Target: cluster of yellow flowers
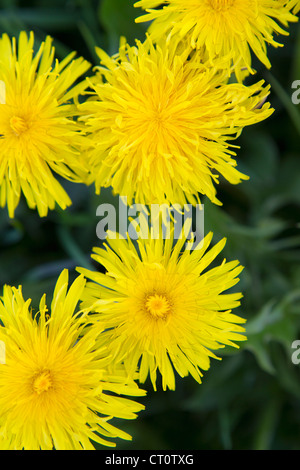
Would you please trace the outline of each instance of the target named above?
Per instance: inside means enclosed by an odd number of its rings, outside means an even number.
[[[111,57],[96,47],[100,62],[91,75],[84,78],[92,65],[71,53],[61,62],[56,60],[51,38],[47,37],[34,55],[34,34],[21,32],[18,41],[4,34],[0,40],[0,80],[3,85],[0,104],[0,203],[13,219],[21,196],[25,197],[29,207],[43,217],[58,204],[64,210],[72,203],[57,178],[58,175],[76,183],[94,184],[97,194],[103,187],[112,187],[114,193],[127,197],[130,203],[196,203],[202,195],[219,205],[216,188],[220,174],[234,185],[248,178],[238,171],[234,146],[230,142],[238,137],[244,128],[268,118],[273,112],[267,100],[270,88],[261,81],[247,87],[243,80],[250,74],[255,74],[251,62],[252,51],[267,68],[271,65],[267,56],[267,45],[278,47],[274,34],[288,34],[283,28],[297,20],[300,0],[141,0],[134,5],[148,12],[136,21],[151,21],[144,41],[131,46],[122,38],[118,53]],[[213,234],[208,233],[196,251],[183,250],[184,236],[180,240],[146,237],[135,244],[129,239],[112,239],[102,248],[95,248],[93,258],[104,268],[105,273],[78,268],[79,275],[72,285],[68,285],[68,272],[64,270],[57,281],[50,308],[42,296],[38,312],[33,311],[30,299],[24,300],[21,287],[5,286],[0,302],[0,342],[5,345],[5,358],[0,359],[0,449],[94,449],[93,442],[112,446],[111,438],[131,438],[108,422],[114,417],[133,420],[144,407],[124,396],[142,396],[146,393],[138,387],[149,377],[155,391],[157,387],[157,372],[161,374],[163,390],[175,390],[175,371],[181,378],[190,374],[200,384],[203,370],[208,370],[215,351],[227,345],[237,347],[236,342],[245,340],[244,319],[232,313],[232,309],[240,305],[241,293],[223,293],[239,282],[238,276],[242,269],[238,261],[223,261],[220,265],[207,269],[224,248],[225,238],[209,249]]]

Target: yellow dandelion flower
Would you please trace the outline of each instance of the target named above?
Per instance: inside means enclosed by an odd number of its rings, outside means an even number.
[[[97,349],[95,345],[98,333],[92,328],[87,329],[87,313],[80,312],[73,314],[85,284],[84,276],[79,276],[68,290],[68,273],[65,269],[58,279],[51,304],[51,312],[47,312],[45,296],[41,299],[39,312],[33,314],[30,304],[31,300],[24,301],[21,286],[17,289],[5,285],[0,307],[0,340],[5,346],[5,360],[0,363],[0,448],[6,450],[70,450],[93,449],[92,441],[105,445],[115,445],[106,438],[130,439],[129,435],[107,422],[113,417],[133,419],[143,406],[119,395],[144,395],[135,383],[128,382],[123,370],[110,372],[110,364],[105,347]]]
[[[203,63],[197,54],[187,61],[188,52],[183,49],[180,53],[176,47],[162,47],[153,44],[149,36],[144,43],[138,41],[135,48],[122,41],[118,56],[109,57],[103,50],[97,49],[102,65],[89,83],[94,90],[94,95],[79,106],[80,119],[85,123],[88,137],[84,151],[91,170],[89,183],[95,182],[96,192],[100,192],[101,187],[112,187],[116,193],[142,204],[172,202],[183,204],[188,201],[194,204],[198,193],[207,195],[213,202],[217,203],[215,184],[220,173],[232,184],[236,184],[247,178],[236,169],[235,155],[228,141],[236,138],[244,127],[266,119],[273,112],[268,103],[263,104],[269,93],[269,87],[263,87],[263,81],[248,87],[241,84],[227,84],[227,71]]]
[[[267,56],[267,45],[275,47],[282,46],[274,39],[274,35],[288,35],[282,26],[287,28],[289,23],[297,21],[297,17],[291,13],[292,4],[286,0],[167,0],[163,1],[151,0],[139,0],[134,6],[144,8],[148,13],[136,19],[137,22],[150,21],[154,20],[149,29],[155,41],[164,34],[173,41],[177,39],[181,40],[187,37],[193,50],[199,48],[204,45],[212,62],[217,56],[227,56],[229,61],[228,67],[232,64],[236,67],[236,74],[239,80],[243,77],[241,71],[245,67],[253,74],[252,67],[251,51],[269,69],[271,64]],[[156,9],[159,5],[163,5],[162,9]]]
[[[86,171],[79,157],[78,147],[80,143],[79,126],[75,119],[76,107],[74,101],[86,86],[85,81],[75,84],[91,65],[81,58],[73,59],[76,53],[72,53],[60,62],[54,59],[55,50],[52,46],[52,39],[48,36],[34,55],[34,33],[20,32],[18,43],[13,37],[12,42],[5,33],[0,40],[0,81],[5,89],[5,99],[1,98],[0,111],[0,206],[8,206],[9,217],[13,217],[22,192],[30,208],[37,209],[40,216],[46,216],[49,209],[54,209],[56,203],[64,209],[71,204],[71,200],[55,176],[55,173],[71,181],[82,182]]]
[[[100,335],[99,340],[108,344],[115,363],[123,362],[129,375],[134,373],[138,367],[138,379],[142,384],[149,375],[156,391],[157,371],[161,373],[163,389],[175,390],[174,368],[181,377],[191,374],[197,382],[201,383],[202,371],[210,368],[210,358],[217,358],[214,351],[229,345],[237,347],[236,342],[247,339],[242,332],[246,331],[240,324],[246,321],[230,311],[240,305],[241,293],[223,293],[239,281],[238,276],[242,269],[238,261],[224,262],[218,266],[206,270],[225,246],[225,238],[207,252],[213,235],[209,233],[195,251],[185,250],[179,255],[186,240],[184,234],[173,247],[173,235],[167,240],[150,238],[139,240],[137,250],[130,239],[111,239],[105,248],[94,248],[93,259],[105,268],[105,273],[95,272],[82,268],[76,268],[89,279],[83,294],[82,306],[90,308],[94,311],[94,318],[105,331]]]

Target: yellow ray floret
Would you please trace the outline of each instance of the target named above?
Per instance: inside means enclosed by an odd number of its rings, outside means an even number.
[[[155,41],[163,35],[172,41],[179,41],[187,37],[191,48],[199,49],[204,45],[211,61],[220,56],[228,56],[228,66],[233,64],[236,68],[236,75],[240,80],[243,76],[241,72],[245,68],[252,73],[252,62],[251,53],[255,54],[268,69],[271,65],[267,55],[267,45],[275,47],[281,46],[274,37],[278,35],[288,35],[286,29],[289,23],[297,21],[297,17],[291,12],[296,3],[295,14],[299,9],[299,1],[275,0],[167,0],[163,1],[151,0],[140,0],[134,4],[146,10],[147,14],[137,18],[137,22],[154,20],[148,29]],[[159,10],[158,5],[164,5]]]
[[[85,124],[88,137],[83,146],[90,169],[90,183],[95,182],[97,193],[103,187],[111,186],[116,193],[142,204],[172,202],[183,204],[187,201],[195,203],[198,192],[205,195],[218,204],[215,186],[221,173],[230,183],[236,184],[247,178],[236,169],[235,153],[229,143],[238,136],[244,127],[261,121],[269,117],[273,111],[265,101],[269,93],[269,87],[264,87],[262,81],[248,87],[241,84],[228,84],[228,71],[222,68],[223,61],[217,61],[213,68],[198,55],[194,55],[188,59],[189,52],[185,49],[180,50],[170,44],[154,45],[149,36],[144,43],[138,42],[135,48],[122,41],[118,56],[109,57],[103,50],[97,49],[102,65],[89,82],[93,90],[92,97],[79,106],[80,118]]]
[[[288,8],[291,9],[293,8],[293,13],[296,14],[300,11],[300,0],[289,0],[287,1],[288,5]]]
[[[74,103],[86,87],[86,81],[77,82],[89,68],[90,64],[81,58],[74,59],[75,53],[71,53],[62,61],[55,60],[52,39],[48,36],[34,55],[34,35],[21,32],[18,42],[13,37],[12,42],[5,33],[0,40],[0,82],[3,88],[0,106],[0,205],[8,207],[9,216],[14,217],[15,210],[23,193],[30,208],[38,210],[40,216],[46,216],[49,209],[54,209],[56,203],[64,209],[71,204],[71,200],[55,176],[59,175],[72,181],[82,182],[86,171],[78,150],[81,139],[78,124],[74,118],[76,114],[76,107]]]
[[[113,426],[109,421],[112,417],[127,419],[134,419],[143,406],[122,396],[126,395],[139,396],[144,394],[135,383],[127,380],[124,371],[120,368],[111,373],[110,361],[105,348],[100,349],[95,347],[98,332],[87,327],[87,312],[76,312],[77,305],[85,284],[84,276],[79,276],[68,290],[68,271],[63,271],[57,282],[49,312],[45,300],[45,296],[41,299],[39,312],[33,312],[30,306],[31,300],[24,301],[21,288],[4,287],[3,296],[0,301],[0,342],[5,345],[5,359],[0,364],[0,449],[5,450],[71,450],[94,449],[92,441],[107,446],[116,445],[109,439],[114,438],[131,439],[129,435]]]
[[[244,329],[240,324],[246,321],[230,311],[240,305],[241,293],[232,292],[223,293],[239,282],[238,276],[242,269],[238,261],[223,262],[214,268],[207,269],[225,245],[225,238],[208,250],[212,237],[210,232],[194,251],[182,250],[185,240],[184,236],[173,246],[173,236],[166,240],[149,238],[140,240],[137,249],[129,239],[110,240],[106,248],[94,248],[93,259],[105,269],[105,273],[78,268],[89,280],[83,293],[83,306],[90,308],[95,312],[93,316],[100,329],[106,329],[99,337],[99,344],[108,344],[115,363],[124,363],[128,374],[134,374],[138,368],[138,380],[143,383],[149,375],[156,390],[157,372],[161,373],[163,389],[175,389],[175,377],[174,370],[182,377],[191,374],[197,382],[201,382],[202,371],[210,368],[210,358],[217,358],[214,351],[227,345],[237,347],[236,342],[245,340]]]

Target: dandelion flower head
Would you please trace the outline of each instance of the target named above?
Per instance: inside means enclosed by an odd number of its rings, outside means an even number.
[[[148,29],[155,41],[164,34],[171,41],[181,40],[187,37],[191,48],[198,49],[204,45],[211,60],[215,60],[219,56],[228,57],[228,66],[233,65],[236,69],[237,79],[242,80],[243,75],[242,71],[244,67],[252,74],[252,53],[269,69],[271,64],[267,54],[267,46],[279,47],[281,45],[274,36],[289,34],[286,30],[290,22],[296,22],[297,18],[292,11],[294,2],[283,0],[167,0],[163,1],[151,0],[140,0],[134,5],[146,10],[147,14],[137,18],[136,22],[153,21]],[[158,8],[161,4],[163,8]]]
[[[0,305],[0,339],[5,346],[5,360],[0,365],[0,448],[4,450],[71,450],[94,449],[95,443],[113,447],[112,438],[130,439],[129,435],[112,425],[109,421],[114,417],[125,419],[134,419],[143,406],[121,395],[140,396],[144,394],[134,382],[129,382],[122,368],[112,370],[106,350],[95,347],[97,334],[93,328],[87,328],[88,321],[84,312],[74,313],[85,284],[84,276],[79,276],[68,289],[68,272],[64,270],[57,281],[49,312],[44,295],[40,301],[39,312],[34,313],[30,305],[32,300],[24,300],[21,287],[17,288],[5,286]]]
[[[32,209],[37,209],[40,216],[46,216],[49,209],[54,209],[56,203],[64,209],[71,204],[71,200],[59,181],[57,176],[76,182],[83,182],[86,173],[86,169],[78,150],[81,139],[78,124],[74,118],[76,111],[75,101],[86,86],[85,80],[80,80],[91,64],[81,58],[74,59],[75,52],[70,54],[60,62],[54,58],[55,50],[52,46],[52,39],[49,35],[34,54],[34,34],[21,32],[17,42],[14,37],[11,41],[6,33],[0,39],[0,81],[2,88],[0,107],[0,205],[8,208],[9,216],[13,218],[22,193],[25,197],[28,205]]]
[[[203,370],[209,370],[211,358],[217,358],[215,351],[227,345],[237,347],[236,342],[245,340],[244,329],[240,324],[246,321],[230,311],[240,305],[241,293],[234,292],[223,293],[239,282],[238,274],[243,270],[238,261],[223,261],[220,265],[207,269],[223,249],[226,240],[224,239],[208,250],[212,237],[212,233],[208,234],[200,244],[199,249],[189,250],[181,250],[186,241],[185,235],[174,244],[174,231],[169,239],[156,238],[140,239],[137,248],[130,239],[110,239],[104,248],[95,248],[92,258],[104,268],[105,272],[92,271],[82,268],[77,269],[89,280],[83,293],[82,306],[92,309],[101,329],[105,328],[98,341],[108,344],[115,363],[124,363],[128,374],[134,374],[138,370],[138,380],[142,383],[150,376],[154,390],[157,386],[157,373],[161,373],[163,389],[176,389],[175,371],[182,377],[190,375],[200,384]]]
[[[205,195],[217,204],[216,189],[220,174],[234,185],[248,178],[236,169],[235,153],[230,142],[239,136],[243,128],[268,118],[273,112],[266,100],[270,89],[261,81],[248,87],[241,84],[229,84],[227,71],[222,68],[222,59],[212,67],[196,55],[187,60],[189,53],[184,48],[179,51],[177,47],[154,44],[149,36],[144,43],[138,41],[135,47],[122,41],[118,55],[110,57],[103,50],[97,49],[102,64],[89,82],[92,89],[92,96],[79,106],[80,120],[84,122],[88,137],[82,150],[90,168],[89,183],[95,183],[97,194],[104,187],[112,187],[115,193],[141,204],[175,202],[182,205],[187,201],[194,204],[198,201],[197,194]]]

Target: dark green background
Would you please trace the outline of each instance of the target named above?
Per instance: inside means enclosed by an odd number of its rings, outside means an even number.
[[[250,176],[251,180],[234,187],[222,181],[219,190],[219,198],[225,203],[221,209],[205,200],[205,232],[215,231],[214,242],[226,235],[228,240],[224,255],[229,259],[238,259],[245,267],[238,287],[244,294],[242,306],[235,312],[248,319],[247,326],[248,341],[238,350],[227,349],[222,352],[223,360],[213,362],[201,385],[196,384],[191,378],[177,379],[176,392],[153,392],[147,382],[148,397],[141,400],[147,407],[134,422],[114,422],[133,435],[132,442],[118,441],[117,449],[150,449],[154,450],[205,449],[300,449],[300,367],[291,362],[292,342],[300,337],[300,110],[291,101],[291,85],[294,80],[300,80],[300,25],[290,25],[290,36],[281,38],[285,48],[269,50],[269,56],[273,66],[270,72],[254,61],[257,68],[256,80],[263,78],[272,85],[271,102],[276,111],[266,122],[245,129],[238,141],[241,148],[238,152],[238,168]],[[22,199],[14,220],[8,218],[6,209],[0,209],[0,284],[23,285],[24,296],[33,298],[33,305],[38,305],[39,299],[45,291],[49,301],[58,275],[63,268],[69,268],[73,279],[76,265],[94,268],[89,258],[92,247],[101,243],[96,236],[96,207],[103,202],[116,202],[109,190],[102,191],[101,196],[94,195],[94,188],[62,181],[74,203],[67,211],[53,211],[44,219],[39,218],[37,212],[29,210]],[[120,35],[124,35],[132,45],[135,38],[144,39],[146,25],[136,25],[133,20],[141,11],[134,9],[130,0],[71,0],[67,1],[51,0],[34,1],[0,0],[0,32],[17,36],[21,30],[34,30],[37,44],[49,34],[53,37],[58,59],[62,59],[68,52],[75,50],[93,63],[97,63],[94,46],[100,46],[109,53],[117,52]]]

